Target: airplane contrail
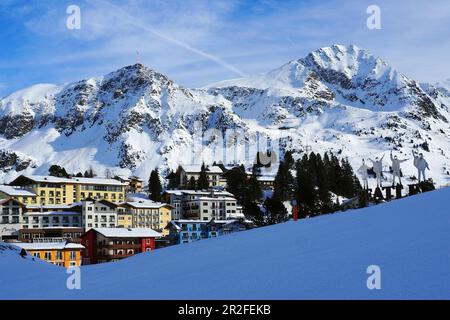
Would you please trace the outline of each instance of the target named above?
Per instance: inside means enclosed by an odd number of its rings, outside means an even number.
[[[124,10],[118,6],[107,1],[101,0],[87,0],[87,2],[99,7],[99,4],[104,4],[102,5],[108,6],[115,11],[115,15],[119,18],[125,21],[129,24],[146,31],[151,33],[157,37],[166,41],[172,43],[201,56],[218,64],[232,72],[237,74],[243,78],[247,75],[234,66],[226,62],[220,58],[208,53],[193,47],[185,42],[179,40],[168,36],[163,34],[155,29],[145,25],[140,22],[135,18],[131,16]]]

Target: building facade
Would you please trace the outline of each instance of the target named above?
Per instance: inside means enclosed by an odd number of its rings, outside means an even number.
[[[202,165],[187,165],[180,167],[177,173],[180,177],[180,188],[184,187],[188,185],[192,178],[196,181],[199,179]],[[227,184],[226,183],[226,179],[223,178],[223,170],[218,166],[208,166],[206,172],[208,179],[209,187],[214,188],[220,187],[221,188],[226,188]]]
[[[123,206],[127,212],[131,213],[132,217],[132,228],[151,228],[164,235],[168,235],[168,232],[165,228],[171,220],[172,213],[171,212],[173,208],[170,204],[155,202],[148,200],[142,200],[135,199],[135,201],[130,201],[123,204]]]
[[[155,249],[155,239],[163,236],[159,233],[149,228],[136,228],[132,229],[118,228],[95,228],[88,231],[82,238],[82,243],[86,248],[83,252],[83,264],[93,264],[117,261],[140,253],[149,252]]]
[[[238,209],[237,202],[233,194],[226,191],[217,191],[213,190],[209,191],[179,190],[167,190],[162,196],[164,202],[171,204],[173,206],[172,215],[172,220],[189,219],[200,219],[206,221],[213,219],[227,219],[240,217],[238,213]]]
[[[102,200],[86,199],[79,205],[81,212],[82,227],[86,232],[92,228],[116,228],[118,225],[118,205],[112,202],[106,200]]]
[[[16,187],[4,185],[0,185],[0,199],[10,198],[18,201],[26,205],[30,205],[37,204],[37,195],[33,192]]]
[[[108,200],[115,203],[123,202],[125,199],[125,190],[128,184],[112,179],[86,178],[62,178],[50,176],[32,176],[22,175],[10,183],[10,185],[36,194],[36,203],[39,205],[70,204],[78,202],[88,198]]]
[[[252,227],[250,221],[238,220],[213,220],[209,221],[193,220],[179,220],[177,221],[171,221],[166,228],[169,230],[169,239],[174,244],[185,244],[205,239],[212,238],[246,230]]]
[[[68,268],[69,267],[80,266],[82,262],[82,251],[84,248],[81,244],[61,242],[57,243],[46,243],[35,242],[31,243],[13,243],[18,247],[26,250],[28,254],[36,258],[41,259],[52,264]]]
[[[81,243],[81,238],[84,233],[84,228],[46,228],[44,229],[23,229],[19,230],[19,234],[18,239],[20,242],[24,242],[28,243],[33,242],[60,242],[65,241],[70,242]]]
[[[15,239],[17,238],[19,230],[22,229],[23,215],[26,209],[25,205],[17,200],[10,198],[0,200],[0,240]]]

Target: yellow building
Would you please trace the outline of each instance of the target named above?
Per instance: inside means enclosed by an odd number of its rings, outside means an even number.
[[[36,203],[40,205],[49,205],[70,204],[81,201],[87,198],[98,199],[104,199],[116,203],[125,201],[125,189],[128,184],[112,179],[88,178],[80,178],[76,177],[69,179],[50,176],[30,176],[22,175],[9,184],[12,186],[16,186],[28,191],[36,194]]]
[[[118,215],[117,223],[117,227],[122,228],[126,228],[128,229],[133,227],[133,216],[131,212],[124,211],[122,212],[119,211],[117,217]]]
[[[30,205],[37,204],[37,195],[33,192],[23,189],[16,187],[5,185],[0,185],[0,198],[10,198],[20,202],[26,205]]]
[[[46,243],[14,243],[17,247],[24,249],[32,256],[53,264],[59,266],[67,267],[65,268],[76,266],[81,266],[81,251],[85,248],[81,244],[60,242],[56,243]]]
[[[155,202],[148,200],[143,200],[135,199],[134,201],[130,201],[123,204],[126,209],[126,211],[132,214],[132,228],[150,228],[161,233],[165,236],[169,234],[169,230],[165,229],[165,228],[171,220],[171,212],[173,208],[171,205],[163,203]]]

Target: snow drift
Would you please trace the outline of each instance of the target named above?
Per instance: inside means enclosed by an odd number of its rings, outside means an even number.
[[[372,207],[257,229],[186,245],[180,245],[143,254],[115,263],[81,267],[81,290],[66,290],[66,274],[64,269],[20,257],[18,251],[0,250],[0,299],[7,299],[450,299],[450,217],[447,201],[450,195],[448,188]],[[369,290],[365,284],[369,276],[365,271],[371,264],[381,267],[381,290]]]

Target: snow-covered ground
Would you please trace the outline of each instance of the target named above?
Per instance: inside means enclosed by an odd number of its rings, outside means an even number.
[[[296,222],[290,222],[181,246],[176,246],[140,255],[115,263],[81,267],[81,290],[67,290],[66,285],[67,276],[64,269],[20,257],[18,251],[0,250],[0,299],[219,299],[438,299],[450,299],[450,217],[447,200],[450,196],[449,188],[368,208]],[[367,267],[375,264],[381,268],[381,290],[368,290],[367,285]]]

